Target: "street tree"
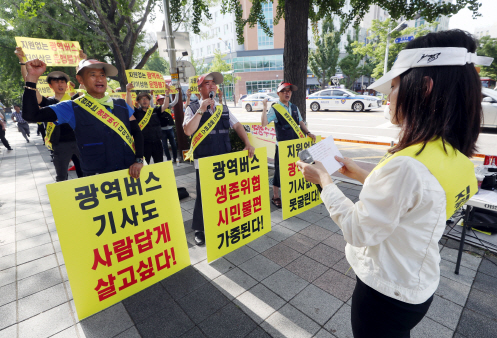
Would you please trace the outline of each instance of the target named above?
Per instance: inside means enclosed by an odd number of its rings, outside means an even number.
[[[241,3],[237,0],[222,0],[223,12],[235,12],[236,22],[236,30],[239,44],[243,43],[243,33],[245,24],[251,27],[258,25],[271,37],[272,33],[266,23],[262,3],[277,1],[276,14],[273,21],[276,26],[281,18],[285,18],[284,67],[284,80],[295,84],[300,88],[306,88],[308,57],[308,21],[316,22],[328,15],[335,15],[342,19],[349,24],[359,23],[364,16],[369,10],[371,5],[378,5],[389,12],[393,19],[399,19],[401,16],[408,19],[412,19],[418,13],[429,21],[433,21],[441,15],[451,15],[468,6],[469,10],[473,12],[473,16],[479,16],[478,10],[481,5],[479,0],[461,0],[437,2],[430,0],[419,0],[407,2],[403,0],[358,0],[350,1],[351,11],[347,12],[344,11],[346,0],[252,0],[250,10],[247,16],[244,16]],[[292,103],[297,104],[305,120],[305,90],[300,90],[292,95]]]
[[[386,21],[374,20],[373,21],[367,37],[368,43],[356,41],[351,44],[353,53],[362,57],[369,57],[370,62],[375,66],[371,75],[371,77],[378,79],[383,75],[386,46],[388,32],[397,26],[398,22],[390,19],[384,20]],[[398,44],[394,43],[395,38],[406,35],[412,35],[415,37],[423,36],[430,32],[428,28],[429,25],[422,25],[417,27],[408,27],[403,30],[390,33],[389,42],[389,49],[387,65],[387,69],[391,68],[399,52],[403,49],[405,45],[400,43]]]
[[[47,22],[67,27],[83,36],[86,36],[105,44],[112,54],[112,60],[119,71],[117,79],[123,89],[127,83],[125,70],[133,68],[140,69],[145,65],[150,57],[158,48],[157,42],[149,48],[136,54],[133,52],[138,48],[142,48],[141,43],[144,38],[144,26],[149,21],[153,21],[162,6],[162,0],[121,0],[117,1],[99,0],[55,0],[46,3],[41,0],[26,0],[18,6],[18,12],[22,17],[35,19],[39,22]],[[187,18],[195,31],[203,18],[211,19],[208,9],[206,0],[170,0],[171,22],[177,26]],[[62,13],[71,18],[62,22],[58,15]],[[50,10],[56,8],[55,14]],[[87,29],[80,29],[84,25]]]
[[[224,79],[224,85],[235,85],[237,81],[241,79],[241,77],[234,77],[232,72],[233,68],[231,64],[224,60],[227,54],[222,54],[219,50],[215,50],[213,59],[207,72],[218,72],[223,73]],[[227,73],[231,71],[231,74]],[[202,74],[197,74],[200,75]]]
[[[479,47],[477,53],[484,56],[493,57],[497,61],[497,39],[489,36],[485,36],[480,39],[479,43]],[[485,67],[481,66],[480,76],[485,77],[489,77],[495,80],[497,79],[497,64],[495,61],[489,66]]]
[[[321,34],[319,37],[316,33],[315,39],[316,49],[309,52],[309,68],[317,78],[323,90],[330,81],[331,77],[335,75],[340,52],[339,45],[341,38],[341,30],[335,30],[333,19],[331,17],[327,17],[322,23]]]
[[[364,58],[363,56],[358,54],[354,54],[352,46],[353,42],[357,41],[359,37],[359,31],[356,26],[354,30],[354,39],[349,34],[347,37],[347,44],[345,48],[347,55],[341,61],[340,59],[339,65],[345,78],[345,87],[351,89],[352,89],[354,82],[363,74],[363,67],[360,67],[361,60]]]
[[[160,56],[158,51],[155,51],[150,57],[143,67],[143,69],[147,70],[156,71],[164,75],[169,74],[169,62]]]

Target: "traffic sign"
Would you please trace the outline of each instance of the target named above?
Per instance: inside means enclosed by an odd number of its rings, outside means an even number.
[[[396,43],[404,43],[409,42],[414,39],[414,36],[405,36],[397,38],[393,41]]]

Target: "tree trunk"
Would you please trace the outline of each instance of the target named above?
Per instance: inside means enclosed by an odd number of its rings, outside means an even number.
[[[306,94],[307,67],[308,59],[308,20],[310,0],[285,0],[285,36],[283,62],[284,64],[284,80],[298,86],[298,91],[292,94],[291,102],[297,105],[301,113],[303,119],[306,120],[306,104],[305,100]]]

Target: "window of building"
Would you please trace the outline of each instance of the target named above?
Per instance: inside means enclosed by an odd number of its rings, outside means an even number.
[[[262,90],[267,90],[269,89],[275,93],[278,86],[281,81],[281,79],[275,79],[273,80],[249,81],[246,82],[247,95],[248,94],[252,94],[257,93]]]
[[[273,37],[268,36],[258,24],[258,49],[270,49],[274,48]],[[273,6],[272,2],[262,3],[262,8],[265,19],[265,21],[269,28],[272,33],[273,31]]]
[[[210,55],[211,53],[211,46],[209,46],[211,45],[207,46],[207,55]]]
[[[262,71],[283,70],[283,55],[270,55],[268,56],[240,57],[233,59],[234,67],[235,72],[247,72]]]

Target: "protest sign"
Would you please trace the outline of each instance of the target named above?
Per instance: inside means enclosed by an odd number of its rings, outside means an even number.
[[[116,92],[112,93],[109,93],[109,96],[112,98],[117,99],[121,99],[126,100],[126,97],[127,93],[125,92]],[[137,94],[133,92],[131,93],[132,97],[132,102],[133,106],[135,105],[136,101]]]
[[[134,179],[129,176],[128,169],[115,172],[81,178],[47,185],[47,189],[60,243],[77,312],[80,320],[106,308],[148,287],[190,265],[190,261],[178,195],[170,193],[177,190],[172,164],[168,161],[143,167],[139,179]]]
[[[54,96],[55,94],[56,93],[52,90],[47,82],[47,76],[40,76],[37,83],[36,88],[42,96]]]
[[[26,60],[39,59],[45,62],[48,66],[71,67],[76,67],[80,61],[79,56],[80,44],[76,41],[69,41],[33,38],[25,37],[15,37],[16,43],[18,47],[22,47]]]
[[[282,217],[284,220],[299,214],[316,206],[321,204],[320,193],[315,185],[306,181],[296,164],[299,159],[298,154],[301,150],[309,148],[313,143],[311,137],[307,138],[278,142],[279,152],[280,177],[282,208]],[[316,142],[321,141],[321,136],[316,136]]]
[[[244,128],[247,134],[250,144],[256,148],[263,147],[267,147],[267,154],[269,160],[274,158],[276,143],[276,134],[274,125],[274,121],[263,128],[261,122],[240,122]]]
[[[132,83],[134,87],[133,90],[145,90],[154,91],[154,94],[164,94],[165,92],[166,85],[162,74],[158,72],[146,70],[133,69],[131,70],[126,70],[125,72],[127,77],[128,83]]]
[[[235,250],[271,231],[270,208],[266,148],[256,148],[254,158],[248,158],[247,150],[199,159],[199,170],[206,246],[207,250],[207,261],[210,262],[223,256],[230,252]]]
[[[198,80],[198,76],[193,76],[189,78],[189,88],[191,92],[191,94],[199,94],[197,80]]]

